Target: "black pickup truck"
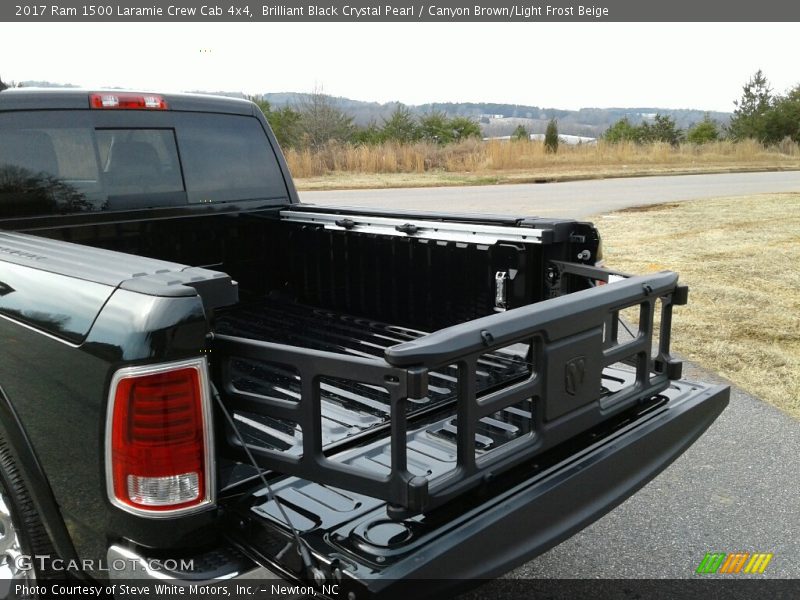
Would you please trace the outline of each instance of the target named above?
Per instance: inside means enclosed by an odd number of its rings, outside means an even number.
[[[728,388],[681,380],[681,363],[669,355],[672,308],[687,302],[687,289],[672,271],[631,277],[602,267],[599,233],[590,223],[530,217],[396,212],[301,204],[273,133],[258,108],[248,101],[207,96],[25,89],[0,92],[0,549],[0,576],[32,584],[56,576],[103,584],[135,578],[174,583],[264,579],[299,582],[336,597],[372,598],[422,580],[417,595],[432,595],[499,575],[554,546],[610,510],[658,474],[698,438],[727,405]]]

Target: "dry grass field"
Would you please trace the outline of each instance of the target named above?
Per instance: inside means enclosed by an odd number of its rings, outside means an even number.
[[[546,153],[543,143],[534,141],[487,141],[469,140],[461,143],[443,146],[430,143],[402,144],[388,143],[372,146],[361,146],[333,144],[317,150],[288,150],[285,155],[299,189],[332,189],[492,184],[674,173],[722,172],[731,170],[800,169],[800,145],[790,142],[767,148],[754,141],[737,142],[724,141],[702,145],[684,144],[676,147],[662,143],[639,145],[632,143],[611,144],[601,141],[593,145],[561,146],[556,154]]]
[[[673,326],[675,351],[719,373],[741,387],[795,416],[800,418],[800,193],[727,198],[629,209],[594,219],[603,234],[606,262],[610,267],[633,273],[668,269],[677,271],[690,288],[689,305],[676,308]]]

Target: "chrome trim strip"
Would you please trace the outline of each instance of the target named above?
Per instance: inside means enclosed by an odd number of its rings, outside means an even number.
[[[340,215],[328,213],[318,213],[293,210],[285,210],[280,212],[281,219],[286,221],[324,226],[325,229],[337,231],[349,231],[401,237],[463,242],[492,245],[500,241],[532,243],[541,243],[542,230],[530,228],[433,221],[427,220],[378,217],[363,215]],[[417,232],[410,234],[396,230],[395,227],[408,224],[415,226]],[[347,227],[339,226],[336,221],[349,220],[353,224]]]
[[[170,574],[152,569],[147,560],[135,552],[118,544],[112,544],[107,551],[107,564],[109,568],[109,577],[111,581],[150,580],[157,580],[183,586],[201,586],[217,581],[244,579],[257,580],[276,580],[281,579],[276,573],[262,566],[256,564],[252,569],[242,572],[234,570],[212,579],[189,580],[176,578]],[[120,566],[124,568],[116,568]]]
[[[82,343],[74,343],[59,337],[29,324],[4,314],[0,314],[0,318],[31,331],[49,338],[72,348],[79,348]]]
[[[213,413],[212,408],[207,362],[205,357],[173,362],[123,368],[115,372],[110,384],[105,426],[105,466],[107,495],[112,505],[128,513],[154,519],[168,518],[196,513],[212,508],[216,501],[216,472],[214,466],[214,440],[212,418]],[[182,368],[193,368],[197,370],[200,384],[205,454],[205,500],[198,505],[169,510],[149,510],[131,506],[118,500],[114,494],[113,483],[111,435],[111,427],[117,386],[122,379],[132,377],[163,373]]]

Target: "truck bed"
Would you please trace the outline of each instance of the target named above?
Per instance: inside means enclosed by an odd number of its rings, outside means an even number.
[[[216,320],[215,333],[377,360],[382,360],[388,347],[425,337],[426,332],[301,304],[271,300],[267,300],[238,306],[219,315]],[[388,423],[390,414],[389,394],[386,388],[323,376],[321,384],[323,447]],[[295,402],[301,398],[299,374],[289,366],[246,359],[235,359],[231,366],[231,383],[240,391]],[[531,374],[526,344],[516,344],[482,355],[476,374],[477,393],[485,393]],[[253,413],[237,412],[235,416],[249,442],[291,454],[302,452],[302,434],[294,423]],[[457,395],[457,366],[450,365],[430,372],[427,397],[409,402],[408,415],[432,410],[455,399]],[[522,431],[531,418],[530,411],[508,406],[502,419],[483,419],[484,431],[479,432],[479,445],[491,447],[498,437],[507,438],[510,427]]]

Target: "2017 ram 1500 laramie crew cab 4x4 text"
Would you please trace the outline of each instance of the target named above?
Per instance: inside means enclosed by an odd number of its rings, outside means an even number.
[[[277,578],[311,586],[333,585],[356,598],[391,595],[399,586],[426,580],[419,593],[432,594],[501,574],[560,542],[615,507],[666,467],[701,435],[727,405],[728,388],[681,380],[681,364],[669,355],[672,308],[687,302],[687,290],[670,271],[631,277],[602,268],[599,234],[590,223],[531,217],[396,212],[301,204],[271,129],[256,106],[248,101],[204,96],[24,89],[0,92],[0,516],[4,574],[32,582],[52,575],[54,559],[81,566],[68,576],[102,584],[135,576],[182,582],[232,578]],[[30,569],[17,569],[14,556],[50,556]],[[619,312],[632,307],[637,317],[629,335]]]

